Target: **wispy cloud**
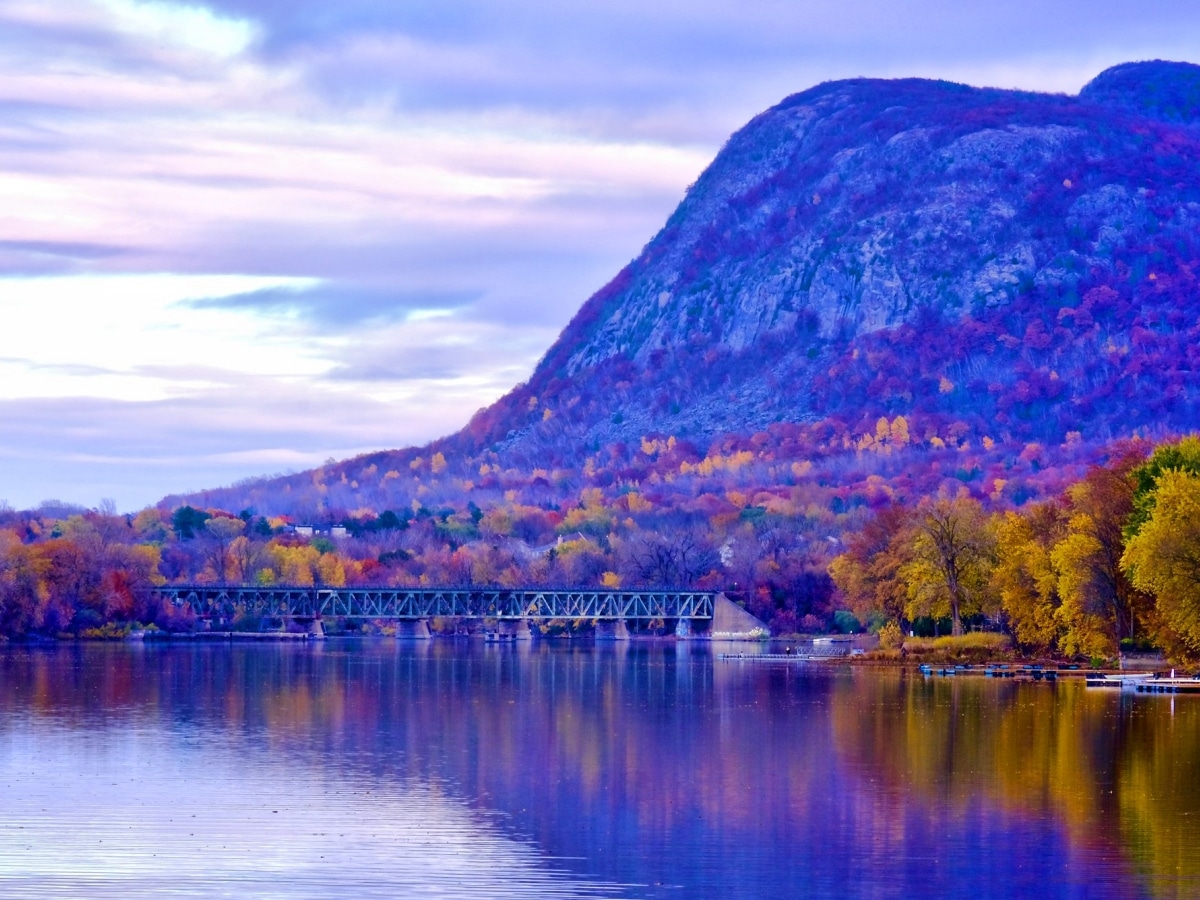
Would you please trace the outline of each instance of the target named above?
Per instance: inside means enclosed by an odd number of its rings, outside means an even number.
[[[184,301],[185,305],[195,309],[213,309],[234,310],[306,320],[328,332],[344,331],[367,323],[378,324],[427,317],[430,313],[445,314],[467,307],[481,297],[480,293],[467,291],[410,291],[388,285],[365,285],[349,283],[325,283],[312,287],[274,287],[233,295]]]
[[[125,252],[125,248],[107,244],[75,242],[26,240],[0,240],[0,252],[11,251],[46,256],[64,257],[83,260],[100,259],[118,255]]]

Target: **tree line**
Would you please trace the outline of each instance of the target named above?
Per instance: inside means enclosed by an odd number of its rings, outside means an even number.
[[[942,491],[911,506],[892,503],[846,540],[846,549],[832,561],[828,570],[846,603],[860,618],[892,621],[907,633],[918,620],[947,621],[952,634],[962,634],[966,626],[1008,631],[1020,649],[1032,653],[1108,659],[1123,650],[1163,650],[1173,658],[1200,658],[1200,437],[1190,436],[1149,450],[1141,441],[1119,446],[1106,465],[1091,466],[1083,477],[1056,496],[1015,509],[989,511],[968,493]]]
[[[186,612],[157,607],[148,588],[163,583],[285,584],[342,586],[683,587],[726,591],[779,635],[878,628],[921,634],[981,629],[1007,632],[1023,652],[1109,659],[1124,649],[1160,648],[1181,659],[1200,651],[1199,437],[1153,446],[1139,439],[1112,446],[1102,462],[1073,469],[1040,466],[1047,454],[1078,452],[1070,440],[1060,448],[987,449],[1003,467],[979,478],[963,470],[970,452],[946,446],[935,458],[944,475],[912,479],[907,465],[909,422],[879,422],[870,445],[857,450],[858,471],[784,457],[772,445],[716,447],[702,455],[669,438],[643,439],[635,459],[660,467],[590,484],[555,483],[556,473],[534,470],[522,479],[480,465],[479,480],[502,479],[496,487],[470,493],[442,483],[456,463],[435,457],[425,462],[409,506],[325,513],[325,525],[340,522],[339,536],[299,533],[288,518],[182,504],[118,516],[114,509],[0,510],[0,635],[102,635],[145,624],[174,630],[193,626]],[[1043,487],[1023,504],[1010,487],[1017,477],[1031,487]],[[882,459],[887,476],[869,467]]]

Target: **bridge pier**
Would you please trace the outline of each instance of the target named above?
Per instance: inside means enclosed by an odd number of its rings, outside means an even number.
[[[422,618],[413,620],[397,620],[396,625],[396,638],[404,640],[426,640],[432,637],[427,619]]]
[[[319,618],[313,618],[308,626],[307,633],[313,638],[323,638],[326,636],[322,620]]]
[[[690,638],[692,635],[691,623],[690,619],[681,618],[677,620],[675,632],[676,638]]]
[[[532,639],[532,634],[527,617],[513,620],[501,620],[498,624],[498,634],[506,636],[511,635],[513,639],[520,641]]]
[[[723,592],[716,595],[713,607],[713,616],[709,632],[710,638],[716,640],[759,640],[767,634],[767,627],[763,622],[743,608],[732,601]]]
[[[630,637],[627,625],[624,619],[597,621],[595,628],[595,641],[628,641]]]

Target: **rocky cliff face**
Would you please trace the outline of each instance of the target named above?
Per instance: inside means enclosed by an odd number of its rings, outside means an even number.
[[[1200,66],[1128,65],[1103,73],[1076,98],[977,89],[931,81],[856,81],[827,84],[789,98],[736,133],[660,233],[629,268],[624,289],[589,305],[548,356],[542,371],[559,364],[572,376],[616,354],[643,361],[655,350],[685,346],[698,330],[737,351],[774,332],[841,340],[913,320],[924,307],[962,313],[1003,304],[1039,285],[1075,280],[1079,273],[1112,270],[1117,258],[1149,237],[1161,244],[1196,231],[1195,135],[1179,136],[1149,115],[1164,114],[1163,121],[1193,120],[1200,105]],[[1150,82],[1190,85],[1191,94],[1172,100],[1164,90],[1141,90]],[[1187,147],[1183,158],[1166,146],[1177,138]]]
[[[538,367],[529,385],[476,419],[474,434],[501,447],[518,446],[540,431],[523,407],[558,406],[573,437],[605,442],[655,430],[700,438],[726,431],[752,431],[772,421],[858,415],[828,400],[828,373],[860,356],[882,336],[914,328],[939,331],[941,344],[979,343],[978,324],[994,345],[965,355],[949,345],[942,358],[908,371],[905,377],[955,383],[983,378],[982,388],[1021,381],[1015,368],[1043,369],[1063,402],[1089,400],[1098,379],[1087,358],[1130,354],[1130,329],[1146,326],[1142,310],[1185,317],[1164,328],[1196,325],[1190,273],[1200,239],[1200,67],[1173,62],[1122,65],[1100,75],[1075,98],[987,89],[923,80],[856,80],[825,84],[788,98],[736,133],[644,252],[585,305]],[[922,404],[920,385],[888,395],[845,397],[872,416]],[[1060,409],[1054,416],[1059,432],[1083,427],[1097,404],[1083,401],[1076,421]],[[960,397],[954,414],[995,414],[986,397]],[[1094,341],[1081,341],[1079,322],[1090,318]],[[721,369],[716,381],[679,368]],[[1109,403],[1101,418],[1119,419],[1123,412]],[[1165,302],[1160,287],[1169,282],[1178,295]],[[1110,395],[1125,373],[1105,382]],[[935,394],[926,405],[947,407]]]

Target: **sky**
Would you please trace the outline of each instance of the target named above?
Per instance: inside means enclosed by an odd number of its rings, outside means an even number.
[[[732,131],[790,94],[836,78],[926,76],[974,84],[1073,93],[1109,64],[1155,58],[1200,61],[1200,5],[1191,0],[756,0],[565,3],[548,0],[215,0],[206,4],[133,0],[0,0],[0,501],[23,509],[53,498],[94,508],[107,498],[129,512],[173,494],[306,467],[368,451],[413,445],[451,432],[527,376],[577,309],[649,241]]]

